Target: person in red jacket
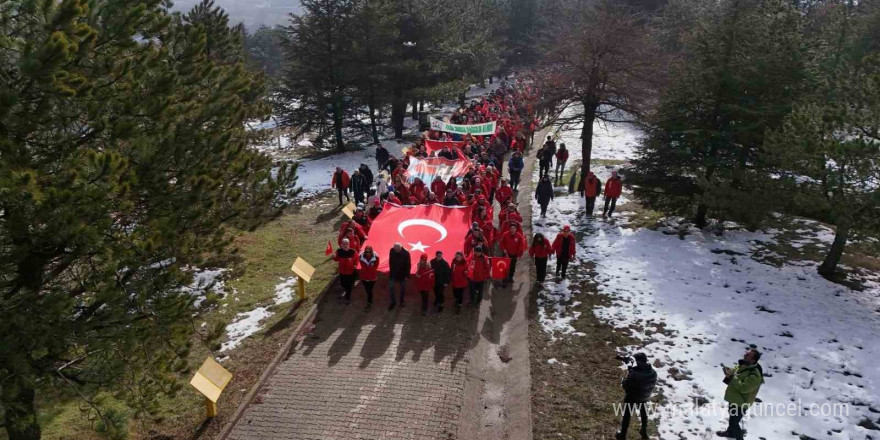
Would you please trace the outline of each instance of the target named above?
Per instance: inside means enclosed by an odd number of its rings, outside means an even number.
[[[507,179],[501,179],[501,186],[497,190],[495,196],[501,206],[504,206],[508,203],[512,201],[513,193],[512,188],[508,184]]]
[[[432,193],[436,195],[443,196],[446,192],[446,185],[440,176],[436,176],[431,184],[430,188]]]
[[[340,279],[340,283],[343,288],[344,292],[342,297],[348,305],[351,300],[351,294],[356,278],[355,268],[357,264],[358,256],[356,251],[350,247],[349,239],[342,239],[341,246],[332,257],[338,264],[338,272]]]
[[[555,169],[555,179],[556,185],[560,185],[560,181],[563,176],[565,169],[566,162],[569,157],[569,153],[564,143],[561,143],[555,155],[557,161]]]
[[[571,231],[570,226],[566,225],[561,233],[557,235],[553,243],[553,249],[557,258],[556,271],[556,276],[558,280],[561,274],[561,279],[565,279],[569,260],[575,256],[575,238]]]
[[[379,264],[379,257],[373,250],[372,246],[366,246],[358,261],[360,269],[359,272],[359,277],[366,293],[367,299],[367,304],[365,310],[367,312],[371,310],[373,299],[373,291],[377,278],[377,271]]]
[[[602,184],[601,180],[591,171],[590,171],[582,183],[580,189],[586,200],[586,213],[588,217],[591,217],[593,213],[596,199],[601,192]]]
[[[387,200],[390,204],[391,203],[399,205],[403,205],[401,201],[393,191],[389,192]]]
[[[612,175],[606,183],[605,188],[605,195],[604,202],[603,217],[606,217],[606,212],[608,217],[612,217],[616,205],[617,199],[621,196],[622,188],[622,183],[621,179],[618,175],[617,171],[613,171]],[[610,209],[608,208],[610,203]]]
[[[503,233],[499,241],[500,248],[504,256],[510,258],[510,264],[507,278],[502,282],[502,287],[506,287],[509,281],[512,285],[514,275],[516,268],[517,259],[522,256],[527,246],[525,237],[522,234],[516,224],[511,224],[508,230]]]
[[[532,256],[536,266],[536,274],[537,272],[536,282],[541,283],[545,282],[546,276],[547,260],[553,253],[553,247],[543,234],[537,233],[533,238],[529,251],[530,256]]]
[[[336,167],[336,170],[332,177],[331,184],[331,188],[337,189],[339,198],[339,205],[342,206],[343,204],[342,198],[344,194],[347,201],[350,201],[348,190],[350,179],[349,174],[340,168],[342,167]]]
[[[469,282],[471,305],[475,307],[479,305],[482,299],[486,280],[490,277],[491,269],[491,264],[489,258],[484,254],[484,250],[482,246],[478,246],[474,248],[474,253],[468,257],[467,263],[468,269],[467,273]]]
[[[457,251],[451,263],[451,279],[453,294],[456,303],[457,311],[460,312],[463,302],[463,296],[464,290],[468,285],[468,278],[467,274],[468,270],[468,265],[466,260],[465,260],[463,252]]]
[[[416,268],[415,277],[415,282],[416,288],[420,293],[422,301],[422,308],[421,313],[424,317],[427,313],[429,293],[434,288],[434,272],[428,261],[428,258],[426,254],[422,254]]]

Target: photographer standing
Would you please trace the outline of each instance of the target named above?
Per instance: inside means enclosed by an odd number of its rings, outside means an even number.
[[[648,418],[646,404],[652,393],[657,381],[657,374],[653,368],[648,362],[647,357],[644,353],[639,352],[633,356],[637,365],[628,367],[628,376],[621,382],[625,392],[624,407],[620,431],[614,436],[618,440],[626,439],[632,413],[635,409],[639,410],[641,422],[640,436],[644,440],[649,438],[647,432]]]
[[[718,436],[743,440],[743,434],[740,423],[749,407],[755,400],[763,381],[763,374],[762,369],[758,363],[762,354],[755,348],[749,348],[743,357],[734,368],[722,367],[725,377],[724,381],[727,385],[724,398],[729,404],[729,421],[727,430],[717,432]]]

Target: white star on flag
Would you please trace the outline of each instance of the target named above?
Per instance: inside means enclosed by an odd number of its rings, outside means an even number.
[[[426,249],[431,246],[427,246],[423,245],[421,241],[416,242],[418,243],[409,243],[411,247],[411,251],[416,251],[420,252],[425,253],[425,249]]]

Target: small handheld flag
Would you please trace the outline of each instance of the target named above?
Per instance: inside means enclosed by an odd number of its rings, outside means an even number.
[[[492,257],[492,278],[496,280],[501,280],[506,279],[509,273],[510,263],[510,258],[502,257]]]
[[[333,252],[332,242],[328,241],[327,246],[325,250],[325,255],[328,256],[332,254]]]

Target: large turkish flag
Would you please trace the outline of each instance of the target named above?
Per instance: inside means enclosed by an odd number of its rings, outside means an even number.
[[[468,230],[472,207],[448,207],[436,204],[432,205],[403,206],[385,203],[382,211],[372,224],[368,238],[362,248],[369,244],[380,257],[379,272],[389,272],[388,256],[393,245],[398,241],[411,255],[412,269],[415,268],[421,255],[426,253],[430,258],[434,257],[436,251],[442,251],[446,260],[451,261],[457,251],[463,250],[465,238]]]

